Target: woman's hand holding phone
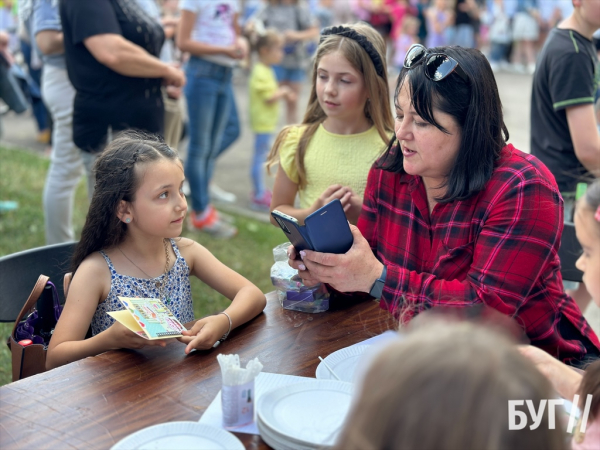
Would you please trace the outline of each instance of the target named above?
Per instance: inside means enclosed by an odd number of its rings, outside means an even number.
[[[354,239],[353,245],[347,253],[343,254],[321,253],[308,250],[300,252],[301,261],[296,259],[297,254],[292,245],[288,250],[289,265],[298,270],[299,275],[306,286],[313,286],[320,282],[328,284],[340,292],[369,292],[374,282],[382,273],[383,265],[374,255],[367,241],[356,226],[349,225]]]

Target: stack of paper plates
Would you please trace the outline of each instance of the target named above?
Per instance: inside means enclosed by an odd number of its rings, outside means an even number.
[[[258,401],[257,408],[257,425],[262,438],[269,445],[277,450],[308,450],[332,446],[337,438],[350,407],[353,384],[329,380],[315,380],[277,388],[263,394]]]

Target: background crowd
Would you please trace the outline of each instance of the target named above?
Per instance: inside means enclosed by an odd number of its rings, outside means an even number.
[[[37,141],[50,144],[52,134],[52,162],[44,193],[47,243],[72,241],[71,207],[73,192],[85,168],[91,197],[91,168],[98,151],[121,129],[134,128],[162,134],[168,144],[176,148],[186,135],[190,140],[180,149],[186,156],[186,170],[197,229],[219,237],[232,237],[237,230],[212,207],[212,200],[235,202],[235,196],[211,182],[216,160],[240,136],[240,115],[263,116],[265,110],[238,111],[230,79],[236,73],[249,74],[259,56],[255,50],[257,38],[268,27],[283,35],[283,60],[275,65],[278,83],[283,87],[284,113],[276,126],[299,122],[298,100],[318,40],[319,28],[360,20],[370,23],[386,40],[389,73],[397,74],[409,46],[418,42],[429,47],[451,45],[479,48],[487,55],[493,69],[533,74],[536,58],[550,29],[573,12],[572,0],[240,0],[224,2],[215,13],[216,22],[202,23],[195,13],[207,3],[199,0],[122,0],[105,2],[111,9],[66,1],[60,11],[58,0],[3,0],[0,4],[0,49],[3,55],[4,107],[20,114],[30,106],[38,130]],[[253,162],[248,171],[254,182],[249,204],[252,209],[267,211],[272,195],[262,179],[262,168],[274,129],[267,132],[252,125],[257,137]],[[92,35],[91,46],[63,44],[63,40],[76,43]],[[122,40],[104,35],[121,29]],[[230,48],[227,54],[214,49],[223,45]],[[186,65],[187,87],[181,71]],[[202,97],[203,102],[185,100]]]

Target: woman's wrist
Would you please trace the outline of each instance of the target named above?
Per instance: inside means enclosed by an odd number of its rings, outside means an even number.
[[[376,292],[382,291],[385,280],[384,272],[386,272],[386,266],[380,262],[381,261],[376,260],[376,264],[374,264],[369,277],[367,280],[368,284],[365,291],[371,295]],[[377,298],[381,298],[381,293],[375,296]],[[379,281],[382,278],[383,282]],[[376,285],[379,284],[380,286]]]

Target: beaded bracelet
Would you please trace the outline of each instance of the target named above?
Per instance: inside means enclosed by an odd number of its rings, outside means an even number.
[[[222,342],[227,338],[231,331],[232,327],[232,321],[228,313],[224,312],[220,312],[216,315],[222,314],[224,315],[228,318],[229,322],[229,328],[227,332],[213,345],[213,349],[219,346],[221,342]]]

